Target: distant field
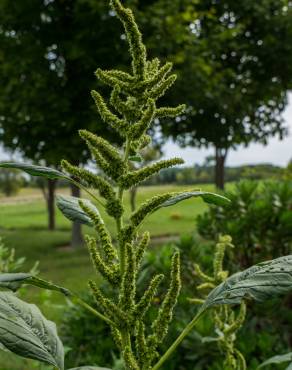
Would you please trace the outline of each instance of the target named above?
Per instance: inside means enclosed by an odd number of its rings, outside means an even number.
[[[56,216],[57,229],[53,232],[47,231],[47,218],[46,205],[42,197],[41,192],[36,189],[23,189],[17,197],[0,199],[0,235],[4,238],[7,245],[16,249],[17,256],[27,256],[27,266],[31,265],[34,261],[39,260],[42,274],[48,278],[65,282],[77,289],[81,288],[82,283],[79,282],[79,276],[87,277],[93,272],[88,266],[88,258],[86,249],[74,250],[68,249],[70,242],[70,223],[57,209]],[[149,217],[142,226],[141,230],[149,230],[153,238],[157,240],[161,237],[177,235],[195,231],[195,219],[197,215],[207,209],[207,205],[200,199],[189,199],[175,206],[161,209]],[[138,193],[137,200],[139,204],[159,192],[190,190],[195,188],[190,186],[162,186],[160,187],[140,187]],[[115,235],[115,225],[112,219],[106,215],[100,210],[112,234]],[[214,190],[211,184],[200,187],[205,190]],[[84,233],[93,232],[89,227],[83,227]],[[125,204],[129,205],[128,193],[125,195]],[[60,193],[68,193],[67,189],[61,189]],[[78,268],[78,274],[75,273]]]
[[[52,232],[46,230],[47,224],[46,206],[41,192],[36,189],[23,189],[18,196],[10,198],[0,198],[0,234],[4,239],[7,246],[15,248],[17,256],[26,256],[26,269],[30,268],[37,259],[40,263],[40,276],[65,286],[76,291],[86,290],[86,282],[89,278],[94,276],[94,272],[89,262],[88,255],[85,247],[74,251],[68,248],[70,241],[70,223],[58,210],[56,216],[57,230]],[[195,231],[195,217],[208,208],[201,199],[191,199],[172,207],[161,209],[148,218],[142,228],[150,231],[156,241],[165,236],[172,236]],[[62,309],[45,303],[43,297],[38,289],[30,288],[24,292],[25,299],[38,304],[49,319],[59,322],[62,315]],[[158,193],[196,189],[194,186],[162,186],[160,187],[140,187],[138,193],[137,200],[139,204]],[[14,370],[45,369],[40,367],[34,367],[32,362],[21,359],[17,360],[14,355],[12,361],[10,355],[0,353],[0,370]],[[114,222],[100,210],[113,235],[114,235]],[[56,294],[52,294],[52,300],[58,304],[65,304],[64,298]],[[199,188],[210,191],[214,190],[213,185],[204,185]],[[124,200],[129,207],[129,198],[127,193]],[[83,227],[84,232],[93,232],[87,227]],[[61,189],[60,193],[69,193],[68,189]]]
[[[17,197],[7,198],[0,198],[1,209],[0,216],[0,228],[10,229],[13,228],[21,229],[26,228],[42,229],[46,228],[47,220],[46,206],[42,196],[41,192],[36,189],[23,189]],[[194,226],[194,219],[197,214],[205,209],[204,203],[199,199],[194,199],[184,202],[176,206],[163,209],[149,217],[144,226],[149,229],[153,235],[172,234],[188,231],[190,227]],[[139,204],[156,194],[171,191],[181,191],[186,190],[199,189],[193,186],[163,186],[159,187],[143,187],[139,188],[137,199],[137,203]],[[62,229],[65,228],[69,229],[70,223],[62,216],[60,212],[57,212],[57,227]],[[108,222],[113,232],[114,223],[110,217],[104,216],[106,222]],[[204,185],[199,188],[206,190],[214,190],[213,185]],[[129,205],[128,193],[125,197],[126,206]],[[68,193],[68,189],[62,189],[58,192],[64,193]],[[175,222],[171,221],[174,214],[177,216]]]
[[[70,222],[57,210],[56,220],[57,228],[53,233],[47,230],[47,220],[46,205],[42,197],[41,192],[36,189],[23,189],[17,197],[0,199],[0,234],[4,239],[7,246],[15,248],[17,256],[27,256],[26,268],[30,267],[36,260],[40,260],[40,268],[42,276],[55,281],[62,282],[69,287],[79,290],[85,288],[84,280],[92,275],[93,271],[88,265],[88,257],[86,249],[72,250],[68,248],[70,241]],[[159,241],[160,237],[177,235],[195,231],[195,217],[208,207],[201,199],[190,199],[175,206],[159,210],[148,218],[141,229],[149,230],[154,238]],[[140,187],[138,193],[137,200],[138,205],[158,192],[178,191],[194,189],[194,187],[186,186],[163,186],[159,187]],[[116,234],[114,221],[101,211],[112,234]],[[201,186],[205,190],[213,190],[212,185]],[[84,233],[93,232],[89,227],[83,227]],[[129,205],[128,193],[124,202]],[[68,193],[68,190],[60,189],[61,193]]]

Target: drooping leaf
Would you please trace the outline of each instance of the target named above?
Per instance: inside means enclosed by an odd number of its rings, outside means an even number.
[[[90,218],[81,208],[79,205],[79,201],[82,200],[83,203],[88,207],[92,209],[95,213],[99,213],[97,209],[89,200],[85,199],[78,198],[70,196],[64,196],[58,195],[57,198],[57,202],[56,202],[58,207],[61,211],[69,220],[78,222],[89,226],[93,226],[93,224]]]
[[[207,203],[222,206],[228,205],[231,202],[226,197],[213,193],[209,192],[197,191],[190,191],[188,192],[183,192],[174,194],[172,197],[160,205],[158,208],[167,207],[174,205],[184,200],[194,197],[200,197]]]
[[[0,287],[9,289],[13,291],[17,291],[20,288],[24,281],[31,277],[32,275],[28,273],[2,273],[4,274],[0,274]]]
[[[219,206],[226,206],[230,205],[231,201],[227,198],[224,196],[210,192],[202,192],[201,196],[205,203],[212,204]]]
[[[292,255],[289,255],[255,265],[241,272],[234,274],[210,292],[205,302],[200,309],[201,312],[214,305],[227,304],[238,304],[245,298],[251,298],[257,301],[263,301],[274,296],[285,293],[292,290]]]
[[[24,284],[36,286],[44,289],[57,291],[67,296],[71,295],[70,291],[65,288],[39,278],[29,273],[4,273],[0,275],[0,287],[9,289],[13,291],[16,291]]]
[[[44,177],[51,179],[65,179],[70,180],[70,177],[58,170],[47,167],[28,164],[22,163],[6,162],[2,162],[1,164],[0,162],[0,167],[5,168],[12,168],[22,170],[29,174],[33,176],[37,176]]]
[[[57,334],[56,325],[52,322],[47,320],[36,306],[25,302],[16,297],[12,293],[4,292],[0,292],[0,343],[6,348],[12,352],[20,356],[37,360],[54,366],[61,370],[64,370],[64,351],[63,346]]]
[[[274,364],[279,364],[292,361],[292,352],[282,355],[277,355],[272,357],[261,364],[258,368],[262,368],[269,365]]]

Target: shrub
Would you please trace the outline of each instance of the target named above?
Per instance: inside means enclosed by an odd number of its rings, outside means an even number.
[[[24,179],[23,178],[19,173],[19,172],[14,169],[5,168],[1,168],[0,171],[0,189],[4,194],[4,195],[8,197],[14,195],[18,193],[21,187],[24,183]]]
[[[197,226],[199,234],[205,238],[210,240],[214,240],[222,233],[230,235],[237,247],[237,259],[242,267],[246,267],[263,260],[274,258],[291,253],[292,247],[292,181],[270,182],[261,183],[250,181],[242,181],[236,184],[234,190],[224,193],[231,200],[231,204],[227,207],[210,207],[206,213],[197,217]]]
[[[70,349],[66,357],[66,364],[73,367],[85,365],[89,363],[93,365],[103,364],[104,366],[111,367],[115,359],[118,355],[113,339],[111,337],[110,329],[107,324],[100,320],[89,312],[86,308],[70,304],[64,308],[63,318],[61,328],[61,336],[66,346]],[[94,306],[94,299],[90,293],[84,293],[81,297],[89,305]]]

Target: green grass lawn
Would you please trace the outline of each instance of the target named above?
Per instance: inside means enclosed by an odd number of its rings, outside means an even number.
[[[88,260],[86,247],[75,250],[68,248],[70,244],[70,223],[57,209],[56,220],[57,228],[54,232],[46,230],[47,222],[46,206],[40,192],[25,188],[20,194],[9,202],[5,199],[1,205],[0,216],[0,234],[4,239],[7,246],[15,248],[17,256],[26,256],[26,267],[29,268],[37,259],[40,263],[41,275],[48,279],[61,283],[78,291],[84,288],[86,279],[94,274]],[[149,216],[140,230],[149,230],[154,240],[159,241],[159,237],[177,235],[194,231],[196,216],[206,210],[208,206],[199,198],[184,201],[173,207],[164,208]],[[162,186],[160,187],[141,187],[138,192],[137,201],[138,205],[159,192],[190,190],[194,188],[189,186]],[[115,236],[115,222],[101,211],[106,223],[109,227],[111,233]],[[214,190],[212,185],[203,185],[202,190]],[[84,234],[94,232],[88,227],[83,227]],[[125,205],[129,205],[128,193],[125,197]],[[129,206],[125,212],[129,214]],[[66,192],[62,188],[61,192]]]
[[[40,262],[40,276],[64,286],[77,292],[86,289],[87,280],[95,275],[89,260],[86,248],[82,248],[75,250],[68,248],[70,241],[70,223],[58,210],[56,217],[57,228],[55,232],[46,230],[47,222],[46,206],[41,194],[38,190],[24,189],[19,195],[10,200],[0,198],[0,234],[4,239],[6,245],[15,248],[17,256],[26,256],[25,267],[27,271],[36,261]],[[153,238],[159,241],[160,236],[172,236],[195,231],[195,217],[207,209],[207,205],[200,199],[189,199],[173,207],[161,209],[149,217],[143,225],[142,230],[149,230]],[[37,303],[48,318],[59,323],[62,316],[62,309],[44,302],[43,296],[38,289],[27,288],[24,294],[26,301]],[[17,360],[14,356],[1,353],[0,358],[0,370],[15,370],[42,369],[34,366],[33,362],[21,359]],[[138,205],[155,194],[172,191],[192,190],[195,186],[162,186],[160,187],[143,187],[139,188],[137,199]],[[115,235],[115,223],[106,215],[100,210],[112,234]],[[57,294],[53,293],[51,299],[56,305],[65,304],[64,298]],[[204,185],[199,188],[210,191],[214,189],[212,185]],[[129,214],[129,197],[126,193],[125,200],[127,207],[126,213]],[[84,234],[93,230],[83,227]],[[68,191],[61,189],[63,193]]]

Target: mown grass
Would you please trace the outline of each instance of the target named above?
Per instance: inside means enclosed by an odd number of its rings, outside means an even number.
[[[70,222],[63,217],[57,209],[56,216],[57,227],[55,231],[47,231],[47,216],[45,203],[40,192],[30,189],[25,189],[9,203],[4,199],[0,200],[0,234],[4,239],[7,246],[15,248],[17,256],[26,256],[25,268],[26,272],[36,261],[40,262],[40,276],[64,286],[77,292],[85,290],[88,279],[94,276],[94,272],[89,261],[86,248],[81,248],[74,250],[68,247],[70,243]],[[153,214],[147,219],[141,229],[150,231],[153,238],[159,241],[160,237],[177,235],[195,231],[195,217],[206,210],[207,206],[201,199],[192,199],[180,203],[174,207],[164,208]],[[66,304],[65,299],[56,293],[52,293],[49,302],[38,289],[26,288],[22,295],[26,301],[36,303],[48,318],[60,324],[62,316],[62,305]],[[13,355],[0,353],[0,370],[14,370],[43,369],[33,362],[18,358]],[[138,205],[152,196],[162,192],[189,190],[194,189],[194,186],[163,186],[159,187],[143,187],[139,188],[137,199]],[[115,223],[101,211],[111,233],[115,235]],[[129,195],[125,194],[126,213],[129,214]],[[215,189],[212,185],[204,185],[199,188],[210,191]],[[83,227],[84,233],[92,232],[89,228]],[[68,192],[62,188],[61,193]]]

